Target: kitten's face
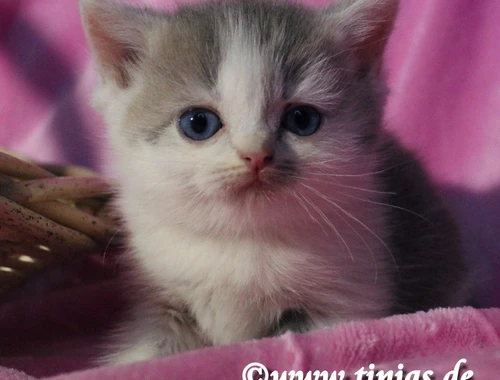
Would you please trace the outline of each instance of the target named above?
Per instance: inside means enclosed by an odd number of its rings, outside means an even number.
[[[111,137],[124,165],[128,167],[123,176],[134,176],[123,181],[135,195],[164,201],[169,212],[202,213],[229,221],[240,219],[250,220],[276,214],[288,218],[282,201],[303,205],[311,197],[320,197],[338,184],[344,192],[348,186],[372,187],[371,181],[358,175],[372,170],[374,158],[371,154],[371,143],[380,119],[380,98],[365,59],[352,53],[356,48],[341,29],[331,30],[332,21],[321,12],[295,7],[241,1],[220,5],[204,5],[190,9],[182,9],[171,16],[148,12],[134,16],[128,8],[121,16],[136,17],[135,35],[137,47],[121,53],[122,61],[114,72],[114,81],[101,71],[102,86],[98,101],[111,127]],[[338,13],[350,11],[339,7]]]

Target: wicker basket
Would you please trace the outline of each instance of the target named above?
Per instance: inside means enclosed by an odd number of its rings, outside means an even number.
[[[0,151],[0,295],[20,285],[45,268],[68,260],[77,255],[86,254],[105,249],[119,240],[114,238],[117,233],[117,223],[110,212],[109,201],[112,188],[106,181],[87,169],[79,167],[39,166],[4,151]]]

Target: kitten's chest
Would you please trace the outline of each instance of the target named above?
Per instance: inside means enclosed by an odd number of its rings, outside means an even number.
[[[265,335],[286,309],[302,309],[320,325],[355,318],[379,317],[385,314],[389,304],[391,288],[389,268],[382,252],[373,245],[369,253],[372,260],[366,258],[366,247],[364,243],[373,244],[368,238],[362,240],[363,244],[356,245],[353,240],[350,251],[346,252],[341,242],[329,235],[322,234],[298,236],[292,243],[277,239],[253,238],[226,238],[204,237],[164,225],[157,229],[144,240],[137,239],[142,234],[137,234],[134,243],[137,249],[137,256],[153,285],[163,290],[165,302],[188,308],[195,316],[202,330],[216,343],[228,343]]]
[[[375,236],[368,234],[362,236],[356,231],[341,231],[343,239],[333,234],[328,235],[319,230],[315,233],[309,230],[299,236],[279,238],[272,238],[261,236],[244,237],[202,236],[183,229],[165,225],[148,235],[136,234],[133,241],[139,263],[156,285],[181,298],[226,296],[235,301],[247,302],[254,299],[256,303],[263,299],[271,299],[280,303],[304,303],[318,301],[318,295],[326,294],[331,298],[349,288],[360,289],[359,293],[367,294],[366,289],[372,288],[374,283],[384,283],[381,275],[387,273],[387,255]]]
[[[226,293],[243,294],[247,297],[252,297],[252,294],[271,294],[292,286],[293,279],[297,279],[298,274],[307,270],[305,262],[312,272],[321,268],[321,263],[315,263],[316,253],[311,249],[301,248],[276,240],[272,241],[261,238],[246,238],[232,239],[212,237],[202,237],[174,228],[166,228],[147,240],[139,243],[142,248],[136,251],[142,265],[152,276],[159,285],[174,289],[183,296],[204,292],[212,293],[222,291]]]

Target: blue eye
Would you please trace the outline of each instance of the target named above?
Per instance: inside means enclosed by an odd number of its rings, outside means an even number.
[[[217,133],[222,127],[221,121],[217,114],[209,110],[201,108],[195,108],[187,111],[182,114],[179,119],[179,126],[185,136],[193,140],[204,140],[208,139]]]
[[[291,109],[284,114],[282,121],[282,127],[297,135],[302,136],[308,136],[314,134],[318,130],[321,123],[321,116],[319,112],[312,107],[303,105],[302,106],[298,106]]]

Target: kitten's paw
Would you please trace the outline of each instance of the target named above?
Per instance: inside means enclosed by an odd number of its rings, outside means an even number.
[[[129,320],[121,326],[120,332],[113,337],[111,348],[98,362],[99,364],[110,365],[136,362],[179,353],[208,345],[200,334],[195,320],[188,314],[164,307],[145,309],[142,314],[137,314],[136,318]]]
[[[150,344],[144,343],[145,344],[140,344],[126,348],[116,350],[116,351],[105,355],[98,360],[99,364],[104,365],[116,365],[137,362],[148,360],[160,356],[158,350],[154,346]]]

